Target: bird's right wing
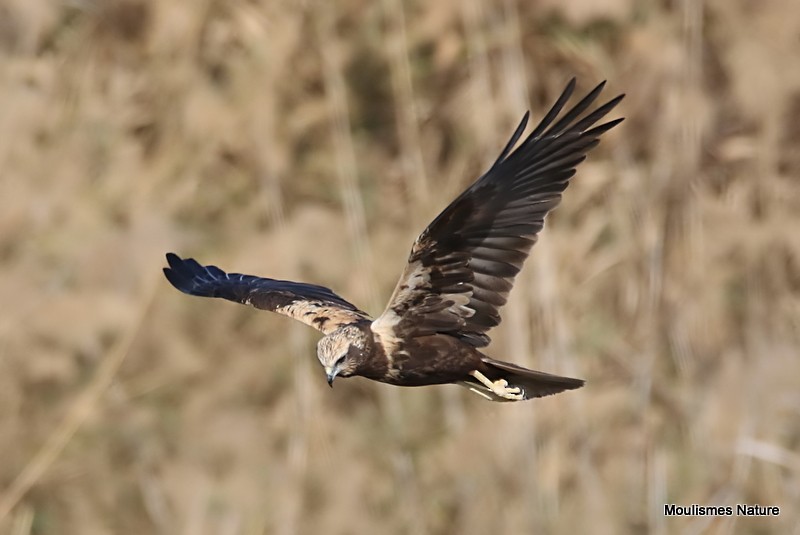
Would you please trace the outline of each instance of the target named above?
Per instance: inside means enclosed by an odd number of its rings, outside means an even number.
[[[588,113],[584,113],[594,103],[605,83],[599,85],[558,120],[575,87],[574,78],[548,113],[530,135],[512,152],[527,123],[527,113],[492,167],[447,207],[422,233],[413,245],[406,267],[383,314],[373,323],[372,328],[386,343],[405,337],[438,333],[451,334],[476,347],[486,346],[490,340],[486,332],[501,321],[499,310],[505,304],[515,276],[520,270],[537,238],[546,214],[557,205],[577,166],[598,143],[601,135],[623,120],[617,119],[595,126],[624,98],[619,96]]]
[[[171,252],[166,255],[169,266],[163,270],[166,277],[175,288],[190,295],[221,298],[262,309],[286,315],[328,334],[334,331],[341,326],[370,320],[368,315],[327,288],[316,285],[278,280],[234,273],[227,273],[215,266],[202,266],[192,258],[182,259]]]

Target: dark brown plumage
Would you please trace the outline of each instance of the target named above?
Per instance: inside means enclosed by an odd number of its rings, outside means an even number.
[[[602,83],[562,116],[558,117],[574,90],[574,78],[542,121],[515,150],[529,117],[527,113],[492,167],[439,214],[414,243],[407,264],[383,314],[375,320],[328,289],[320,286],[227,273],[214,266],[202,266],[192,259],[183,260],[170,252],[165,275],[176,288],[191,295],[218,297],[288,315],[322,331],[326,335],[318,344],[318,357],[331,384],[336,376],[359,376],[399,386],[417,386],[458,382],[486,398],[499,401],[513,401],[549,395],[584,385],[582,380],[548,374],[488,358],[478,350],[491,342],[487,332],[501,321],[499,310],[506,302],[514,280],[535,243],[547,213],[557,205],[577,166],[598,143],[601,135],[623,121],[619,118],[596,126],[621,100],[621,95],[585,114],[603,89]]]

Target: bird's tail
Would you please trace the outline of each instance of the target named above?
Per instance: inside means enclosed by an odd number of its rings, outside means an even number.
[[[506,380],[509,388],[518,387],[525,400],[555,394],[567,390],[577,389],[584,385],[585,381],[578,379],[556,375],[529,369],[513,364],[492,359],[484,356],[482,360],[486,366],[484,375],[493,382],[502,379]],[[508,399],[496,396],[491,392],[484,392],[492,399],[498,401],[508,401]]]

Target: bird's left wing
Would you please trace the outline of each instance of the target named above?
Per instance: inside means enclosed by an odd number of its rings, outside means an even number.
[[[513,151],[514,146],[521,136],[528,119],[526,115],[492,167],[456,199],[423,231],[414,244],[406,267],[384,312],[371,327],[390,347],[393,340],[436,333],[450,334],[476,347],[486,346],[490,341],[486,332],[500,322],[500,309],[506,302],[514,280],[536,240],[546,214],[557,205],[577,166],[598,143],[601,135],[623,120],[619,118],[597,125],[622,100],[619,96],[587,113],[604,87],[602,83],[561,116],[575,86],[573,79],[547,114],[529,136]]]
[[[183,259],[172,253],[166,255],[169,267],[163,269],[165,276],[174,287],[187,294],[196,296],[221,298],[288,316],[328,334],[343,325],[361,322],[370,319],[368,315],[327,288],[317,285],[264,278],[236,273],[227,273],[213,265],[203,266],[191,258]]]

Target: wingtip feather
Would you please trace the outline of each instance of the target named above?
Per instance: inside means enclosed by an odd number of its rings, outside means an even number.
[[[190,282],[180,274],[170,262],[171,267],[162,268],[163,273],[172,286],[182,292],[189,294],[191,293],[190,286],[186,283]]]
[[[195,295],[196,287],[195,279],[197,268],[201,267],[196,261],[190,258],[183,259],[174,253],[169,252],[165,255],[169,267],[162,268],[164,274],[167,279],[175,288],[184,293]]]

